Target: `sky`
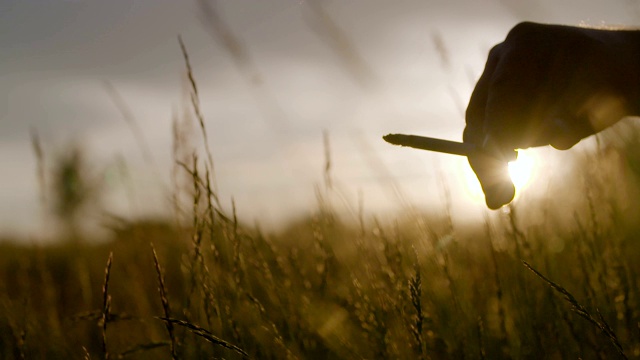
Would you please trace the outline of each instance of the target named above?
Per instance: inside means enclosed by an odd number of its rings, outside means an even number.
[[[637,26],[640,22],[640,2],[632,0],[601,1],[587,0],[521,2],[513,0],[351,0],[347,1],[267,0],[174,1],[170,0],[0,0],[0,233],[33,236],[48,232],[45,206],[41,203],[31,133],[37,132],[45,153],[45,163],[49,168],[59,154],[71,144],[80,146],[92,169],[103,178],[103,211],[125,218],[171,214],[172,120],[191,109],[185,98],[185,66],[178,41],[179,34],[188,52],[199,95],[215,166],[217,183],[223,203],[230,208],[232,197],[242,220],[269,225],[312,212],[316,203],[315,188],[322,187],[325,162],[323,134],[329,139],[332,179],[339,201],[374,213],[394,210],[404,203],[436,210],[444,206],[443,191],[447,187],[454,202],[453,212],[485,212],[482,202],[468,198],[461,174],[467,166],[464,158],[391,147],[380,139],[386,133],[410,133],[460,140],[464,124],[463,114],[475,80],[482,72],[489,48],[503,40],[509,29],[522,20],[573,25]],[[115,100],[119,97],[142,134],[141,141]],[[201,144],[200,134],[194,124],[192,143]]]

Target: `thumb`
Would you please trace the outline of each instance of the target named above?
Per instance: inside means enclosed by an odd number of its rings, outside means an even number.
[[[509,175],[508,168],[508,162],[497,159],[489,155],[478,152],[468,156],[468,160],[478,179],[482,188],[485,198],[486,205],[491,209],[495,210],[512,201],[515,195],[515,188]]]
[[[574,146],[584,138],[589,136],[595,133],[595,131],[590,124],[588,118],[577,117],[572,121],[568,121],[564,119],[558,118],[553,119],[551,126],[552,135],[549,140],[550,145],[559,150],[566,150]]]

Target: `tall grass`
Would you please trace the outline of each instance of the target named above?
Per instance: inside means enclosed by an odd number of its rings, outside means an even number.
[[[565,244],[561,249],[550,241],[558,233],[553,226],[531,228],[521,213],[514,212],[471,228],[456,228],[445,219],[415,213],[399,214],[396,222],[367,221],[345,221],[333,211],[328,200],[314,216],[296,222],[277,234],[240,224],[234,210],[228,214],[215,203],[204,163],[195,158],[187,172],[192,178],[192,226],[177,228],[170,222],[128,222],[113,230],[113,240],[104,244],[62,243],[39,248],[3,242],[0,254],[0,329],[0,347],[3,358],[289,358],[419,358],[430,359],[453,358],[639,358],[637,258],[640,254],[636,227],[622,221],[622,216],[594,224],[590,216],[577,218],[574,224],[562,224],[575,230],[552,240]],[[331,196],[326,188],[318,196]]]
[[[293,221],[281,231],[265,233],[259,227],[241,224],[235,204],[220,203],[196,81],[183,40],[179,40],[186,65],[190,105],[201,131],[206,154],[196,154],[183,139],[178,119],[174,128],[175,219],[115,222],[110,242],[58,242],[45,247],[0,241],[0,358],[86,358],[187,359],[214,358],[237,359],[566,359],[640,358],[640,267],[640,239],[633,205],[639,198],[640,160],[633,155],[640,144],[637,138],[627,139],[623,148],[608,150],[620,158],[628,180],[623,200],[609,188],[620,179],[617,173],[589,176],[584,185],[585,210],[558,222],[553,208],[543,213],[543,221],[534,221],[518,206],[485,218],[485,223],[456,226],[449,206],[443,215],[423,214],[411,208],[392,219],[365,218],[361,205],[352,221],[340,216],[332,205],[332,198],[340,195],[334,184],[328,134],[324,134],[325,158],[324,186],[317,187],[318,208],[314,215]],[[249,74],[256,70],[224,26],[212,30]],[[318,27],[340,32],[319,8],[311,6],[310,15]],[[32,139],[38,159],[38,176],[44,188],[43,151],[35,132]],[[332,44],[357,69],[348,41]],[[602,151],[586,160],[592,165],[605,164]],[[209,9],[208,18],[218,18],[214,8]]]
[[[485,223],[456,228],[449,215],[437,216],[408,211],[389,223],[373,219],[344,220],[333,210],[329,147],[326,139],[325,186],[318,189],[320,207],[314,216],[293,223],[279,233],[266,233],[240,223],[234,205],[228,214],[216,198],[207,161],[194,156],[189,164],[182,163],[182,171],[191,178],[191,225],[176,227],[173,221],[122,223],[113,229],[113,241],[101,244],[63,242],[40,248],[3,242],[0,254],[0,347],[3,358],[222,358],[421,358],[426,359],[457,358],[636,358],[640,356],[637,260],[640,253],[636,226],[608,194],[597,190],[601,184],[592,176],[585,214],[578,214],[560,230],[551,223],[534,226],[516,206],[496,217],[487,217]]]

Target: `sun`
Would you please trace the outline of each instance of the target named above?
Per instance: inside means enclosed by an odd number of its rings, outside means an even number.
[[[518,150],[518,156],[517,160],[509,163],[508,166],[509,175],[516,189],[516,197],[530,184],[536,169],[536,159],[532,152],[528,150]],[[469,165],[465,162],[463,171],[464,175],[467,195],[472,201],[484,203],[484,195],[479,182],[475,174]]]
[[[523,190],[528,185],[532,178],[534,172],[535,164],[534,158],[531,153],[524,150],[519,150],[517,160],[509,163],[508,165],[508,169],[511,179],[514,184],[516,188],[516,194],[519,190]]]

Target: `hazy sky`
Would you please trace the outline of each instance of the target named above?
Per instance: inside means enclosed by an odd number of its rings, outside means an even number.
[[[223,201],[228,204],[233,195],[242,218],[268,223],[313,210],[315,185],[322,183],[324,155],[322,133],[329,133],[334,179],[349,202],[356,204],[360,193],[366,209],[376,212],[399,204],[394,183],[411,203],[421,206],[442,206],[440,178],[457,179],[466,160],[449,156],[392,148],[379,138],[389,132],[417,133],[460,140],[464,122],[462,113],[472,89],[472,80],[480,76],[488,49],[502,40],[511,27],[521,20],[568,24],[637,26],[640,22],[639,1],[558,1],[380,0],[316,1],[321,7],[311,5],[309,0],[218,0],[216,13],[233,38],[236,52],[230,51],[211,22],[206,22],[199,2],[167,0],[0,0],[0,232],[34,233],[43,228],[36,173],[36,163],[30,141],[30,129],[36,129],[42,140],[49,164],[68,143],[80,143],[95,169],[105,172],[105,210],[123,216],[170,212],[171,118],[188,105],[184,100],[184,64],[177,39],[180,33],[188,50],[199,89]],[[106,89],[105,82],[109,82],[126,102],[154,158],[145,162],[139,143]],[[467,204],[455,180],[448,183],[462,209],[483,209],[476,204]],[[116,169],[124,160],[129,178]]]

